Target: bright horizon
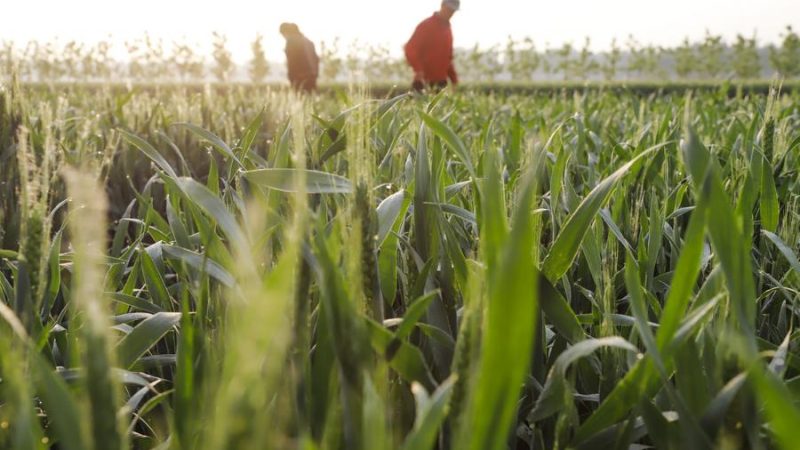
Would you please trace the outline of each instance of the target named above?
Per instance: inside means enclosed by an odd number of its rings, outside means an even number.
[[[139,0],[134,9],[126,8],[125,3],[94,0],[29,0],[4,5],[3,10],[11,18],[0,33],[0,40],[12,40],[20,44],[32,40],[46,41],[56,38],[62,43],[73,40],[91,43],[112,36],[118,47],[124,41],[143,37],[145,33],[164,40],[165,50],[170,51],[172,41],[184,39],[206,53],[210,47],[212,30],[226,34],[235,60],[240,63],[249,59],[249,45],[258,33],[263,35],[268,60],[283,61],[283,41],[277,30],[280,23],[285,21],[296,22],[305,34],[317,44],[340,37],[343,54],[351,41],[385,45],[397,56],[418,22],[438,8],[438,0],[408,0],[401,2],[381,2],[362,0],[323,1],[319,0],[267,1],[256,4],[243,0],[229,0],[224,3],[195,0]],[[642,44],[676,46],[687,36],[692,40],[701,40],[707,29],[731,42],[738,32],[749,37],[756,31],[760,46],[777,42],[788,24],[800,29],[800,0],[674,0],[670,2],[651,0],[564,0],[560,2],[538,2],[518,0],[462,0],[462,9],[452,18],[455,47],[469,48],[476,43],[483,47],[504,43],[509,35],[515,38],[530,36],[539,50],[569,42],[581,47],[586,36],[591,38],[593,51],[607,49],[614,37],[622,46],[630,33]]]

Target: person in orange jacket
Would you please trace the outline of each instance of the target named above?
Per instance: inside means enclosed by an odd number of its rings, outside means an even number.
[[[458,83],[458,77],[453,62],[453,39],[450,23],[450,19],[460,6],[460,0],[444,0],[441,4],[440,10],[421,22],[416,28],[410,39],[404,47],[406,59],[408,63],[414,71],[414,78],[412,86],[415,90],[419,91],[427,87],[442,88],[446,86],[449,80],[454,85]]]
[[[316,90],[319,64],[319,59],[315,50],[314,44],[300,32],[299,27],[293,23],[282,23],[279,30],[285,39],[286,43],[285,51],[287,59],[287,74],[291,85],[297,92],[312,92]]]

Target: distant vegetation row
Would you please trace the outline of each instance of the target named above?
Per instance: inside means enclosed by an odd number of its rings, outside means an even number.
[[[456,50],[456,65],[463,81],[484,83],[507,82],[558,81],[715,80],[753,80],[776,77],[800,79],[800,38],[792,26],[787,26],[778,44],[762,45],[756,38],[740,35],[732,42],[726,42],[722,36],[707,32],[703,40],[694,42],[686,38],[680,46],[668,48],[642,44],[631,35],[621,44],[614,40],[607,52],[592,52],[589,38],[580,46],[567,43],[557,48],[538,48],[532,38],[516,39],[509,37],[505,44]],[[29,42],[25,45],[5,40],[0,48],[0,75],[17,73],[22,80],[32,82],[80,81],[171,82],[267,82],[283,80],[285,73],[281,55],[266,55],[262,36],[257,36],[251,45],[251,57],[243,63],[234,62],[226,37],[214,32],[211,55],[204,54],[186,42],[166,42],[150,36],[124,43],[124,49],[115,48],[110,40],[89,44],[77,42]],[[331,83],[353,80],[382,84],[408,81],[411,75],[405,63],[387,47],[356,42],[346,46],[336,39],[331,42],[321,42],[318,47],[321,63],[320,81]]]
[[[461,84],[457,90],[478,94],[535,96],[540,95],[547,97],[557,94],[567,95],[611,92],[619,94],[641,96],[679,94],[687,92],[714,94],[719,99],[766,95],[774,90],[786,94],[800,92],[800,79],[784,80],[778,83],[768,80],[698,80],[629,81],[617,80],[607,81],[603,80],[581,81],[574,80],[560,81],[505,81],[483,82],[468,81]],[[70,92],[74,94],[94,95],[104,92],[125,96],[132,92],[156,94],[166,92],[176,92],[193,93],[205,95],[212,91],[216,94],[257,95],[290,89],[285,83],[270,81],[255,84],[249,81],[238,81],[220,82],[208,80],[204,82],[194,81],[166,82],[138,82],[134,84],[123,82],[80,82],[69,81],[47,82],[27,82],[21,83],[29,89],[41,92]],[[367,86],[363,93],[372,98],[390,98],[410,90],[410,84],[396,81],[375,83]],[[319,94],[345,95],[351,91],[352,85],[345,82],[327,82],[319,85]]]

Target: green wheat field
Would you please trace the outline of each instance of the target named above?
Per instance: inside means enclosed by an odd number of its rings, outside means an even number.
[[[776,86],[769,92],[682,88],[670,92],[595,88],[514,92],[459,91],[373,98],[362,88],[340,89],[305,98],[277,88],[238,86],[120,88],[108,86],[37,86],[9,83],[0,88],[0,448],[77,450],[168,449],[384,449],[425,450],[798,448],[800,420],[800,342],[795,325],[800,313],[800,91]]]

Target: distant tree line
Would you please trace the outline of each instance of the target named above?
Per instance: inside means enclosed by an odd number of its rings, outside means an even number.
[[[630,35],[623,43],[613,40],[608,51],[594,53],[588,37],[579,47],[569,42],[555,49],[546,45],[540,50],[530,37],[519,39],[509,38],[505,44],[456,50],[456,64],[463,80],[479,82],[557,80],[708,80],[730,79],[751,80],[777,75],[788,79],[800,77],[800,38],[791,26],[787,26],[778,45],[760,46],[755,36],[738,35],[733,42],[725,42],[721,36],[707,32],[702,40],[693,42],[687,38],[678,46],[670,48],[643,44]],[[133,82],[246,81],[257,83],[281,79],[283,72],[283,55],[266,55],[262,36],[257,36],[250,46],[251,55],[247,63],[237,65],[233,58],[225,35],[214,32],[212,36],[211,55],[204,55],[186,41],[176,41],[166,45],[163,40],[146,35],[142,38],[124,43],[125,56],[112,57],[113,45],[109,40],[90,44],[71,41],[61,45],[55,42],[30,42],[22,46],[6,40],[0,47],[0,76],[15,73],[25,81],[94,81],[98,82],[127,80]],[[411,74],[404,62],[384,45],[372,45],[356,41],[344,47],[338,38],[318,45],[321,64],[321,82],[365,80],[375,83],[405,82]]]

